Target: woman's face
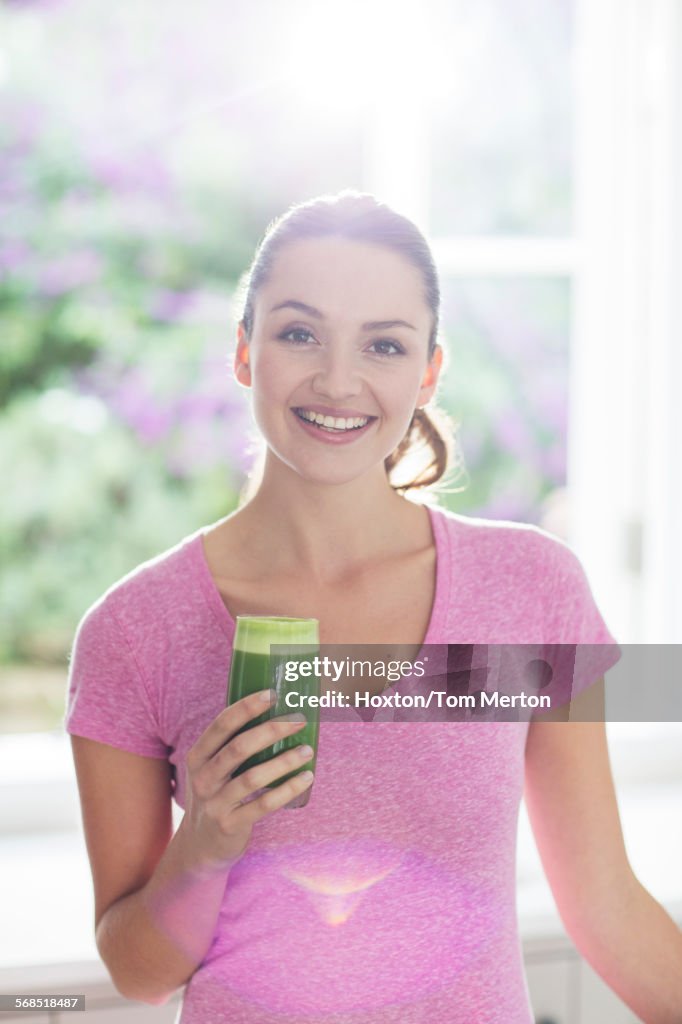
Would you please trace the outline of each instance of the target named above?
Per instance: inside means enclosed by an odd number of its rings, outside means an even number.
[[[442,353],[438,346],[430,362],[430,380],[423,382],[429,365],[428,344],[433,319],[424,297],[422,273],[398,253],[381,246],[334,237],[326,237],[292,242],[278,253],[268,282],[257,292],[250,344],[240,324],[235,362],[236,379],[252,389],[253,413],[268,446],[281,460],[308,479],[340,484],[377,468],[405,436],[415,407],[427,403],[435,389]]]

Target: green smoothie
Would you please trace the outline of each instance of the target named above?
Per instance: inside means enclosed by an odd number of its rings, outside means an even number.
[[[232,774],[236,777],[253,766],[266,762],[287,749],[307,743],[313,748],[314,754],[310,761],[268,783],[266,788],[273,788],[306,769],[315,772],[319,731],[319,707],[309,707],[305,698],[310,695],[320,697],[320,677],[299,675],[295,681],[287,681],[286,676],[293,676],[292,663],[307,662],[319,655],[319,620],[282,617],[237,616],[226,704],[231,705],[249,694],[269,688],[276,690],[277,700],[264,713],[250,720],[239,732],[245,731],[273,718],[299,711],[303,713],[308,721],[303,728],[246,759]],[[286,807],[303,806],[308,802],[311,786],[289,803]],[[287,692],[295,695],[295,704],[291,707],[286,701]],[[276,644],[276,651],[270,650]]]

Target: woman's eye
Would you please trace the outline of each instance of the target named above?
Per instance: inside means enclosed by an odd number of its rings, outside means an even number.
[[[291,341],[296,344],[307,344],[307,341],[303,340],[299,337],[293,337],[296,336],[304,336],[304,338],[311,338],[312,334],[308,331],[303,329],[291,329],[281,333],[278,337],[283,340],[287,341]]]
[[[380,339],[372,343],[372,346],[379,355],[384,355],[404,354],[404,348],[396,342],[390,339]]]

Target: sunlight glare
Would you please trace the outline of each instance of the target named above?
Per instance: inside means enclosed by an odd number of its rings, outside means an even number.
[[[427,99],[451,87],[451,64],[430,25],[427,6],[411,1],[397,5],[389,0],[347,0],[344,4],[310,4],[305,13],[289,25],[285,74],[292,91],[308,103],[317,103],[329,110],[341,113],[382,104],[397,106],[406,96]]]

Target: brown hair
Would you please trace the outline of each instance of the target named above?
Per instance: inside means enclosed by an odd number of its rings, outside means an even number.
[[[438,342],[440,299],[438,274],[428,243],[415,224],[369,194],[347,189],[334,195],[323,195],[303,203],[293,205],[282,215],[271,222],[258,246],[251,265],[239,282],[236,299],[246,337],[250,339],[253,327],[255,295],[270,275],[276,255],[286,244],[306,238],[334,236],[381,245],[399,253],[422,273],[425,287],[425,297],[433,318],[428,347],[429,360]],[[409,489],[431,487],[444,477],[453,460],[454,427],[444,412],[434,406],[431,400],[429,413],[423,408],[416,408],[404,438],[384,462],[389,481],[396,491],[403,493]],[[406,464],[408,457],[411,464],[416,463],[416,471],[399,483],[398,467]]]

